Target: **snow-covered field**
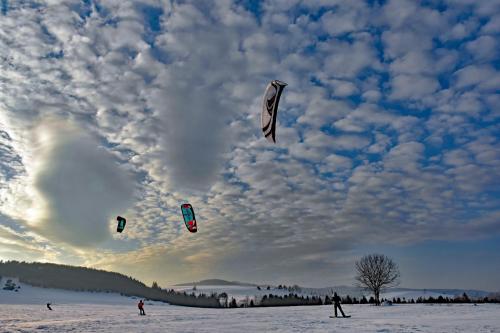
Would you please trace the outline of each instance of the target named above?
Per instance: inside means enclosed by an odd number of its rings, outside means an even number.
[[[139,316],[135,304],[97,305],[88,304],[70,304],[54,306],[54,311],[49,311],[43,306],[30,304],[24,305],[0,306],[0,332],[149,332],[284,332],[343,332],[347,333],[362,332],[500,332],[500,306],[491,304],[474,306],[470,305],[403,305],[388,307],[377,307],[366,305],[345,306],[345,311],[354,317],[350,318],[330,319],[331,306],[264,308],[206,309],[172,306],[165,304],[153,303],[144,307],[148,316]]]
[[[22,284],[19,292],[0,290],[0,332],[117,332],[121,333],[136,332],[260,332],[342,332],[346,333],[365,332],[500,332],[500,305],[482,304],[475,306],[471,304],[437,305],[398,305],[383,307],[376,307],[368,305],[344,305],[344,311],[353,318],[329,318],[333,310],[331,306],[286,307],[272,308],[205,309],[174,306],[165,303],[147,301],[145,308],[147,316],[139,316],[136,306],[138,299],[109,293],[76,292],[32,287]],[[227,289],[228,294],[243,295],[251,289],[216,286],[206,289]],[[46,302],[52,302],[53,312],[46,308]]]

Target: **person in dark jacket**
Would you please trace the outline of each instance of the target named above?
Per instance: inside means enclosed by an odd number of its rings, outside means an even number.
[[[140,311],[140,315],[146,315],[144,309],[144,303],[141,299],[138,304],[138,307]]]
[[[337,316],[337,308],[339,309],[341,313],[344,318],[350,317],[351,316],[346,316],[343,311],[341,307],[341,298],[336,294],[338,293],[334,292],[334,295],[332,299],[334,304],[334,314],[336,318]]]
[[[49,310],[52,310],[51,305],[51,303],[47,303],[46,305]]]

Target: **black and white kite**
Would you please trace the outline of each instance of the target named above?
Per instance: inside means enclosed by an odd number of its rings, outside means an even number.
[[[277,80],[272,80],[268,85],[265,91],[262,110],[261,117],[261,124],[263,133],[267,140],[271,142],[276,143],[276,123],[278,107],[281,95],[284,88],[287,84],[281,81]]]

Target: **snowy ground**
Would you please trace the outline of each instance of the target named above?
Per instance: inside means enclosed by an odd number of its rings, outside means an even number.
[[[500,332],[500,305],[482,304],[475,306],[471,304],[437,305],[399,305],[376,307],[368,305],[345,305],[343,310],[353,318],[329,319],[333,310],[331,306],[286,307],[274,308],[205,309],[174,306],[165,303],[147,301],[145,308],[147,316],[139,316],[136,306],[138,299],[109,293],[78,292],[39,288],[22,284],[19,292],[0,290],[0,332],[117,332],[121,333],[136,332],[271,332],[341,332],[345,333],[368,332]],[[255,289],[226,287],[227,293],[235,295],[247,295]],[[46,308],[46,302],[52,302],[53,312]],[[206,289],[219,289],[224,288],[220,286]]]
[[[134,304],[101,305],[83,304],[63,304],[54,306],[54,311],[48,311],[44,306],[31,304],[27,305],[18,304],[0,307],[0,332],[149,332],[271,332],[275,333],[284,332],[471,332],[500,332],[500,306],[491,304],[474,306],[470,305],[402,305],[386,307],[377,307],[366,305],[357,305],[345,306],[345,311],[354,317],[346,319],[329,319],[333,307],[324,306],[265,308],[217,309],[204,309],[173,306],[155,302],[145,306],[147,316],[139,316]]]

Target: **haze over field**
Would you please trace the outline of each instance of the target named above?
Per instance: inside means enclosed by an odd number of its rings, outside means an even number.
[[[49,0],[0,0],[0,260],[42,261],[94,267],[115,271],[164,286],[214,277],[265,284],[296,284],[314,287],[353,284],[354,262],[366,253],[383,252],[400,265],[403,286],[417,288],[461,288],[500,291],[500,60],[500,2],[463,0],[425,1],[401,0],[185,1]],[[260,112],[263,90],[273,78],[288,83],[281,98],[275,145],[266,141],[260,130]],[[180,204],[188,201],[194,206],[199,232],[190,235],[181,219]],[[126,231],[116,234],[116,215],[127,217]]]

